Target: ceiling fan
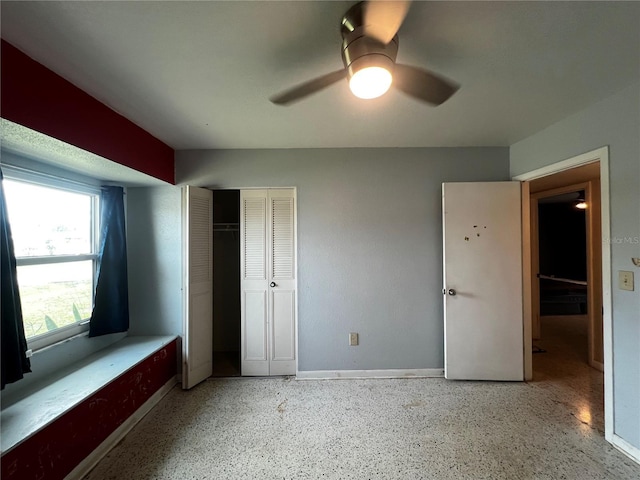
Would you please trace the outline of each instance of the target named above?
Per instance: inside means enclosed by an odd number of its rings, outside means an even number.
[[[343,79],[348,79],[351,91],[360,98],[369,99],[381,96],[392,86],[414,98],[436,106],[442,104],[458,90],[459,85],[443,77],[422,68],[401,64],[395,62],[398,49],[398,31],[409,9],[411,1],[362,1],[352,6],[344,15],[341,23],[343,68],[316,78],[279,93],[271,97],[270,101],[277,105],[289,105],[323,89]]]

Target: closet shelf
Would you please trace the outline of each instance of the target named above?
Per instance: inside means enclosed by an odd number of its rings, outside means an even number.
[[[213,223],[213,231],[216,232],[238,232],[239,230],[239,224],[237,223]]]

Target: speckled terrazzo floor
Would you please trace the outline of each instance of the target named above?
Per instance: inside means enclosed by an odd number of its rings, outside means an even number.
[[[354,380],[298,381],[288,378],[254,378],[210,379],[189,392],[174,388],[88,476],[87,480],[126,479],[389,479],[640,479],[640,467],[607,443],[596,420],[580,419],[577,385],[562,389],[563,382],[542,366],[536,373],[536,379],[530,383],[453,382],[441,379]],[[541,363],[548,362],[554,353],[550,352]]]
[[[533,382],[536,386],[545,390],[553,400],[564,404],[576,418],[595,429],[604,435],[604,378],[603,373],[590,367],[588,363],[588,319],[585,315],[541,316],[541,326],[542,338],[533,343],[546,352],[533,355],[534,377]]]

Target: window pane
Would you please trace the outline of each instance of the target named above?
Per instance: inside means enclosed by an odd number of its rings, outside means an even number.
[[[93,284],[92,280],[93,272],[93,261],[85,261],[28,266],[18,266],[17,271],[26,337],[28,338],[45,333],[90,317],[92,305]]]
[[[5,179],[3,183],[5,191],[8,214],[12,232],[16,257],[81,254],[92,253],[91,236],[91,217],[92,195],[76,193]]]

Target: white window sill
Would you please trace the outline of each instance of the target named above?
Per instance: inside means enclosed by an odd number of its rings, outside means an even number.
[[[2,455],[52,422],[156,351],[173,341],[177,336],[135,336],[127,337],[92,355],[76,363],[69,374],[49,384],[44,385],[24,398],[3,409],[0,414],[1,448]]]
[[[27,341],[27,345],[29,349],[27,352],[27,356],[32,356],[32,355],[50,348],[55,347],[63,343],[70,341],[82,336],[88,336],[89,332],[89,319],[83,322],[61,328],[56,331],[51,332],[47,335],[37,337]]]

